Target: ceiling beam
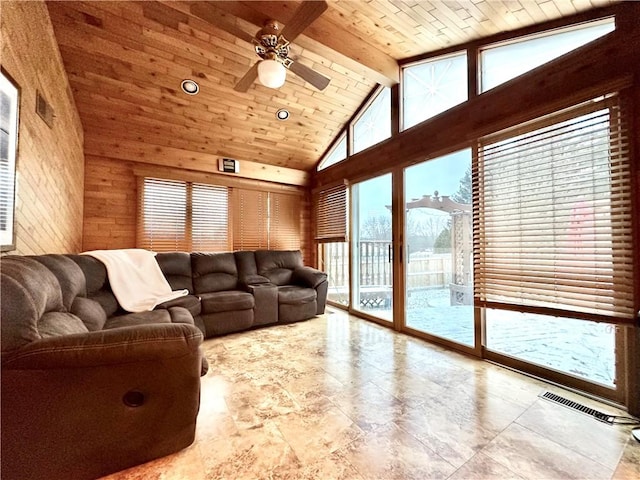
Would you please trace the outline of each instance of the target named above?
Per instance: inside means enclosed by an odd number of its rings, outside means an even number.
[[[364,77],[389,87],[399,83],[399,67],[397,61],[349,31],[320,16],[297,37],[293,43],[318,55],[333,63],[340,65]],[[230,33],[236,34],[225,27],[232,23],[223,19],[230,14],[256,26],[256,31],[269,19],[274,19],[286,26],[299,6],[299,2],[215,2],[197,3],[192,4],[190,13]],[[238,37],[247,40],[247,32]],[[234,26],[236,32],[240,27]]]

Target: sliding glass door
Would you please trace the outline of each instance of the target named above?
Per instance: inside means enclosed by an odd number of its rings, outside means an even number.
[[[594,100],[483,139],[479,152],[477,177],[481,183],[484,201],[478,208],[475,249],[482,262],[476,270],[476,295],[486,312],[486,355],[493,359],[538,373],[544,367],[558,382],[621,400],[622,373],[616,367],[625,363],[616,357],[617,345],[623,341],[615,335],[625,327],[615,327],[615,319],[632,319],[635,314],[631,296],[633,280],[631,270],[633,246],[629,228],[630,176],[627,165],[627,138],[619,116],[618,100],[614,95]]]
[[[352,291],[352,308],[388,322],[393,321],[392,242],[392,215],[391,211],[392,197],[392,175],[388,174],[355,184],[352,187]]]
[[[453,154],[427,161],[405,169],[405,233],[405,326],[413,330],[473,348],[475,341],[474,323],[472,257],[471,162],[471,150],[465,150]]]

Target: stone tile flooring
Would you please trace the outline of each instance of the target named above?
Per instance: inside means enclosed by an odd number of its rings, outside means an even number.
[[[202,400],[195,444],[178,453],[104,478],[111,480],[316,479],[322,480],[405,479],[483,479],[640,479],[640,444],[631,438],[629,426],[609,426],[582,414],[539,398],[542,393],[548,390],[610,414],[626,414],[611,407],[518,374],[489,363],[469,358],[337,311],[311,320],[289,325],[277,326],[206,340],[203,347],[212,368],[202,380]]]

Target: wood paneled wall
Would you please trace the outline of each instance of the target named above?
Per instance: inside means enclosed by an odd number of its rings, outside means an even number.
[[[188,181],[208,183],[215,183],[217,177],[222,185],[227,185],[235,180],[225,176],[202,172],[157,166],[153,167],[142,163],[92,155],[87,155],[85,171],[85,196],[84,237],[83,250],[123,248],[134,248],[136,243],[137,199],[137,186],[136,175],[142,172],[148,172],[161,178],[183,179]],[[306,262],[310,265],[316,264],[311,233],[311,205],[309,195],[304,195],[301,207],[301,248]],[[265,182],[246,179],[237,179],[241,186],[262,189],[271,188]],[[273,184],[271,189],[275,191],[286,187]]]
[[[0,10],[1,51],[0,56],[2,66],[19,85],[21,89],[17,169],[16,224],[16,249],[8,254],[36,254],[80,251],[82,244],[83,194],[84,175],[83,130],[71,92],[45,2],[2,2]],[[49,128],[36,113],[36,91],[40,92],[54,109],[53,127]]]
[[[87,155],[85,168],[84,223],[83,250],[127,248],[134,248],[136,244],[137,183],[134,173],[135,162],[131,162]]]

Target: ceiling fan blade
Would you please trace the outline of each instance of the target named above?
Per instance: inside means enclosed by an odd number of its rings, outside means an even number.
[[[330,79],[306,66],[296,61],[295,61],[290,65],[289,69],[294,73],[312,85],[316,88],[321,91],[325,89],[328,85],[330,83]]]
[[[252,43],[253,36],[247,33],[229,21],[223,20],[226,13],[206,2],[196,2],[190,6],[190,10],[191,14],[198,17],[216,27],[249,43]]]
[[[327,2],[323,1],[306,0],[302,2],[293,15],[291,19],[285,26],[282,31],[282,35],[290,42],[293,42],[296,37],[300,34],[317,18],[328,8]]]
[[[261,62],[256,62],[239,81],[233,89],[239,92],[246,92],[256,79],[258,75],[258,64]]]

